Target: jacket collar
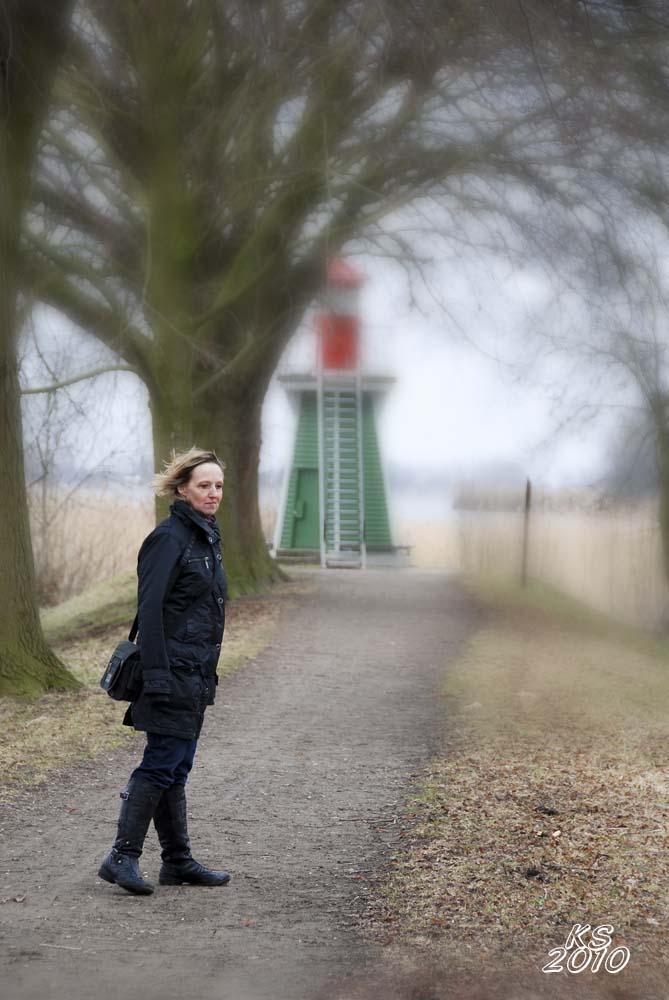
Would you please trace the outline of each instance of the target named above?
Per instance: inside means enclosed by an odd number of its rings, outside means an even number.
[[[170,512],[186,523],[191,522],[195,524],[206,534],[208,539],[212,539],[214,543],[220,543],[220,532],[215,517],[208,518],[193,509],[187,501],[183,500],[176,500],[170,507]]]

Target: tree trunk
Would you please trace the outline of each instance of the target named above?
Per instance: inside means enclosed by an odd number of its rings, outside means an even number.
[[[3,470],[3,510],[0,522],[0,697],[8,694],[30,696],[52,688],[73,688],[78,684],[48,647],[42,633],[36,601],[34,569],[24,483],[20,402],[16,358],[7,354],[13,345],[3,336],[0,349],[0,460]],[[6,316],[6,294],[2,291],[0,297],[3,320]]]
[[[45,643],[37,607],[33,556],[31,548],[22,448],[22,429],[16,349],[17,299],[20,228],[39,126],[47,104],[48,88],[63,39],[63,28],[71,6],[69,2],[24,0],[7,4],[0,22],[0,56],[2,71],[0,78],[0,466],[3,472],[3,511],[0,520],[0,694],[35,695],[48,688],[71,688],[79,685]]]
[[[154,458],[154,468],[157,472],[162,471],[163,465],[170,458],[172,451],[184,451],[192,446],[192,403],[190,369],[190,358],[185,366],[179,364],[181,357],[176,357],[176,364],[170,352],[165,346],[164,355],[165,361],[147,385],[152,422],[152,439]],[[157,523],[168,515],[170,502],[169,498],[155,497],[155,514]],[[169,394],[163,390],[162,386],[169,386]]]
[[[665,580],[669,583],[669,428],[666,424],[666,419],[663,411],[661,424],[656,422],[657,473],[658,477],[659,507],[659,518],[662,552],[662,562]],[[669,621],[669,610],[667,616]]]
[[[243,593],[260,589],[268,583],[284,577],[275,561],[270,557],[261,522],[258,493],[258,473],[261,439],[261,416],[265,385],[257,383],[245,389],[241,387],[218,393],[198,407],[196,437],[203,442],[202,447],[212,447],[225,464],[224,493],[219,521],[221,525],[225,569],[234,592]]]
[[[224,564],[231,594],[254,592],[273,581],[284,577],[269,553],[262,529],[258,499],[258,468],[261,438],[261,409],[265,388],[264,383],[244,389],[227,385],[219,387],[204,399],[199,399],[194,411],[191,429],[179,425],[178,416],[160,400],[151,401],[156,469],[160,467],[172,448],[187,449],[193,445],[215,451],[225,465],[223,500],[218,515],[223,541]],[[167,512],[168,501],[158,507],[158,517],[164,517]]]

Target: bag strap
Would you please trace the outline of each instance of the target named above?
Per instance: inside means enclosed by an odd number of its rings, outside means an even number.
[[[192,531],[190,537],[189,543],[178,563],[171,575],[170,581],[166,593],[166,598],[170,594],[183,567],[189,560],[196,538],[196,532]],[[137,612],[131,627],[128,638],[130,642],[134,642],[137,635],[139,622],[139,617]]]

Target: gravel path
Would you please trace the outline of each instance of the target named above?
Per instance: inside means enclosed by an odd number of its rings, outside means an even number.
[[[70,771],[54,782],[3,807],[0,853],[0,996],[9,1000],[72,998],[163,1000],[335,1000],[366,995],[387,975],[382,952],[365,943],[359,931],[366,882],[355,876],[380,870],[399,843],[397,818],[413,777],[440,747],[444,723],[443,705],[437,695],[445,668],[480,621],[480,611],[447,574],[413,570],[305,571],[309,587],[279,624],[268,649],[221,684],[217,705],[209,710],[189,789],[190,834],[197,858],[231,868],[231,885],[216,889],[158,887],[153,897],[135,897],[96,879],[95,872],[114,835],[119,797],[137,753],[125,751]],[[159,848],[152,828],[140,866],[151,877],[157,875]],[[378,996],[390,997],[393,985],[387,981]]]

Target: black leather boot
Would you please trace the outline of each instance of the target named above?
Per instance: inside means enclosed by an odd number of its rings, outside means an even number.
[[[159,875],[159,882],[163,885],[179,885],[185,883],[193,885],[218,886],[226,884],[230,879],[230,874],[226,871],[214,871],[197,862],[191,855],[187,826],[187,809],[185,787],[180,784],[172,786],[164,792],[153,818],[162,849],[162,863]]]
[[[102,864],[98,873],[99,877],[108,882],[113,883],[134,894],[152,894],[155,886],[141,876],[138,865],[138,859],[142,852],[145,837],[152,817],[163,791],[140,774],[135,774],[131,778],[125,791],[121,793],[122,802],[118,825],[117,838],[110,853]]]

